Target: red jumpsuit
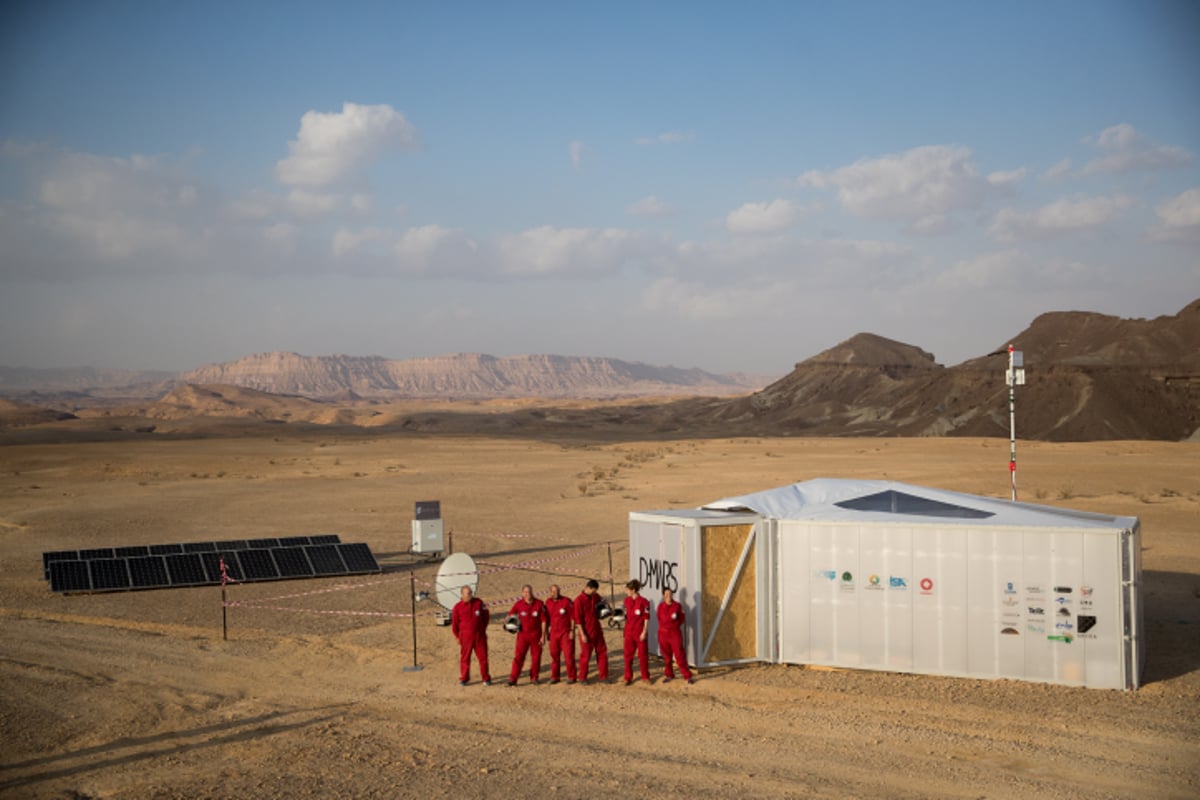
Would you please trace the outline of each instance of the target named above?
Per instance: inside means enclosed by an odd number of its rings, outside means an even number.
[[[568,679],[573,683],[576,678],[576,666],[574,660],[574,646],[572,626],[573,622],[573,607],[570,598],[560,597],[556,599],[548,599],[544,601],[549,617],[549,651],[552,681],[558,681],[560,677],[560,659],[565,662]]]
[[[476,597],[467,602],[459,601],[452,610],[451,623],[452,632],[460,642],[460,682],[469,681],[470,659],[473,650],[479,664],[482,680],[491,681],[488,663],[487,627],[490,616],[488,608],[484,602]]]
[[[547,616],[545,604],[539,599],[535,598],[530,602],[526,602],[523,598],[517,601],[509,612],[510,616],[516,615],[520,622],[520,629],[516,636],[515,650],[509,682],[515,684],[523,668],[526,652],[530,651],[531,659],[530,679],[534,683],[538,682],[541,662],[542,640],[545,631]]]
[[[580,646],[580,656],[577,674],[578,681],[586,682],[591,654],[595,650],[599,681],[608,681],[608,655],[598,608],[601,598],[596,591],[589,595],[585,592],[578,595],[574,602],[575,621],[581,633]],[[582,637],[586,634],[586,640]]]
[[[633,679],[632,664],[635,652],[639,661],[641,680],[649,682],[650,678],[648,663],[648,643],[642,639],[642,634],[649,622],[650,604],[647,599],[639,595],[624,599],[625,616],[624,639],[624,678],[627,683]]]
[[[679,602],[674,600],[669,603],[660,603],[657,608],[658,632],[658,641],[664,665],[664,675],[668,680],[674,677],[672,658],[678,667],[684,679],[690,681],[692,676],[688,666],[683,639],[682,630],[685,619],[683,608]]]

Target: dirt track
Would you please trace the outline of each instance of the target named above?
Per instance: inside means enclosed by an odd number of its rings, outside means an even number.
[[[492,566],[564,556],[537,569],[490,572],[479,583],[485,600],[509,599],[528,580],[540,591],[555,580],[573,595],[585,576],[607,576],[607,549],[581,546],[625,538],[630,510],[684,506],[813,477],[886,477],[971,492],[1005,495],[1007,443],[994,440],[882,440],[756,439],[596,445],[456,436],[287,436],[0,447],[0,682],[0,795],[15,797],[509,797],[626,795],[774,797],[1197,797],[1200,782],[1200,444],[1129,443],[1023,445],[1020,478],[1028,500],[1142,517],[1149,656],[1143,690],[1125,693],[1029,684],[767,666],[705,670],[696,684],[655,685],[458,687],[452,637],[428,616],[418,617],[418,672],[401,671],[413,658],[409,619],[312,613],[316,611],[404,612],[408,606],[408,529],[414,500],[439,498],[456,548]],[[231,641],[221,642],[219,590],[208,588],[65,597],[50,593],[41,575],[40,552],[75,547],[324,532],[370,544],[388,570],[382,578],[342,580],[362,587],[277,602],[306,611],[230,610]],[[241,586],[236,597],[270,597],[331,586],[331,580]],[[492,625],[493,673],[505,673],[513,639]],[[620,638],[609,634],[610,658],[619,667]],[[618,579],[627,553],[619,543],[614,550]]]

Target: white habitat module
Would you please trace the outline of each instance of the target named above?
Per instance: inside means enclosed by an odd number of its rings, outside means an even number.
[[[441,518],[439,501],[417,501],[415,506],[414,518],[412,522],[412,541],[411,552],[425,555],[442,553],[445,549],[444,542],[444,526]]]
[[[1137,689],[1145,660],[1139,520],[1008,501],[886,481],[819,479],[725,500],[694,510],[635,512],[630,514],[630,571],[645,584],[644,594],[656,603],[664,586],[674,589],[687,614],[685,645],[691,662],[700,665],[763,661],[981,678],[1004,678],[1100,688]],[[649,640],[656,647],[654,615]]]

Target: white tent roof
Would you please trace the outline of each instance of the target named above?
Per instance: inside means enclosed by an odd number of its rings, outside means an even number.
[[[707,510],[736,511],[750,510],[768,518],[792,520],[816,520],[896,523],[899,518],[912,523],[945,523],[955,519],[971,525],[1023,526],[1118,529],[1135,529],[1139,523],[1136,517],[1119,517],[1018,502],[881,480],[814,479],[756,493],[719,500],[704,506]]]

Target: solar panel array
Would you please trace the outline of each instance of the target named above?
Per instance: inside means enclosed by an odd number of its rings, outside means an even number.
[[[198,542],[142,546],[106,547],[43,553],[44,574],[52,591],[65,593],[127,591],[142,589],[213,585],[222,583],[221,564],[223,558],[228,577],[238,582],[250,582],[377,573],[382,570],[367,544],[342,542],[337,534],[324,535]]]

